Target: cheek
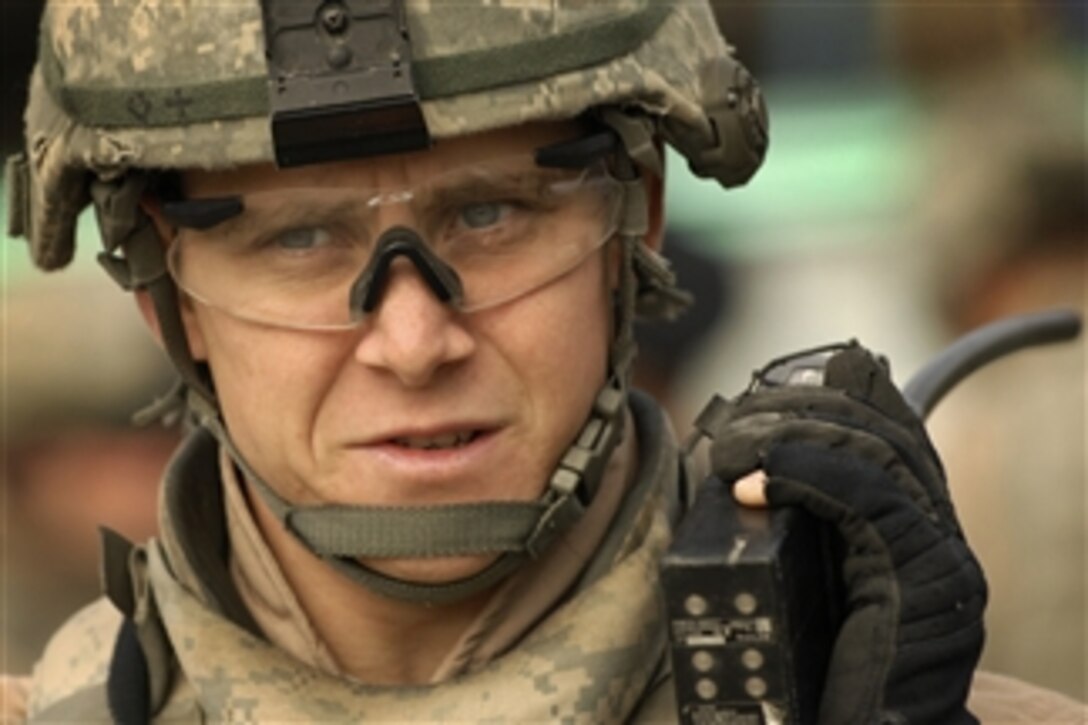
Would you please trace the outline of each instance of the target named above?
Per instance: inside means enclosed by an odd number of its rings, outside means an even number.
[[[208,359],[224,419],[236,444],[250,463],[263,472],[271,468],[270,462],[278,469],[289,459],[307,455],[311,424],[330,375],[324,371],[334,363],[323,358],[321,341],[293,333],[246,325],[211,313],[201,315],[201,326]]]
[[[595,391],[605,380],[612,327],[611,297],[608,271],[604,264],[588,265],[579,279],[572,279],[571,292],[554,313],[555,322],[551,334],[541,342],[556,349],[556,363],[567,373],[582,381],[582,387],[590,383]]]
[[[540,293],[527,298],[510,310],[508,338],[517,341],[516,351],[510,353],[511,364],[522,373],[522,381],[530,398],[534,417],[566,445],[584,422],[596,395],[606,378],[609,343],[611,336],[611,306],[605,255],[600,255],[588,261],[569,275]]]

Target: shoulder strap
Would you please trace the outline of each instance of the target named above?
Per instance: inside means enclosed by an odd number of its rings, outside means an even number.
[[[148,661],[140,645],[133,619],[125,618],[118,632],[109,668],[106,690],[108,709],[117,725],[144,725],[150,722],[150,685],[148,669]]]
[[[173,649],[165,632],[147,575],[146,552],[111,530],[103,528],[101,532],[103,556],[103,580],[107,596],[125,617],[115,640],[106,683],[106,693],[109,710],[115,721],[123,725],[149,723],[150,719],[163,705],[169,693],[176,665]]]

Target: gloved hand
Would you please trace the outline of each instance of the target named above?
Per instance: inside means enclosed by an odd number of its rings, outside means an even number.
[[[729,482],[760,468],[767,476],[766,496],[770,506],[796,505],[835,525],[846,543],[842,571],[846,599],[844,623],[834,644],[820,707],[820,722],[829,725],[884,723],[976,723],[964,705],[984,639],[982,616],[987,594],[983,573],[965,541],[954,512],[939,459],[921,423],[891,381],[885,365],[864,348],[852,343],[827,360],[822,385],[758,385],[722,407],[710,426],[712,471]]]

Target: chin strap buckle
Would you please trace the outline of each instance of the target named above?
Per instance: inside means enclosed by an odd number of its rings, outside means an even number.
[[[582,517],[593,501],[609,458],[622,437],[624,420],[623,415],[625,392],[614,384],[608,384],[597,396],[590,417],[575,442],[567,451],[549,482],[543,501],[546,510],[525,543],[526,552],[534,559],[539,558],[556,537],[565,532]]]

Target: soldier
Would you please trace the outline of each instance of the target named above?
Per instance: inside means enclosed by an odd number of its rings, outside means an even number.
[[[159,537],[140,546],[104,536],[105,598],[81,612],[55,635],[29,683],[13,682],[32,721],[150,720],[623,722],[675,719],[655,570],[675,515],[674,498],[693,476],[654,402],[628,389],[633,316],[670,314],[685,302],[657,250],[662,236],[663,145],[672,144],[698,173],[730,187],[747,181],[763,159],[767,125],[757,86],[725,46],[705,2],[327,2],[142,3],[127,1],[48,4],[27,114],[27,153],[9,162],[13,230],[28,237],[36,263],[50,270],[69,261],[76,213],[93,204],[106,248],[101,263],[135,298],[180,374],[181,385],[149,415],[183,416],[192,429],[162,481]],[[831,360],[825,389],[738,397],[715,427],[710,463],[748,502],[798,503],[839,524],[851,547],[845,565],[849,605],[820,704],[824,722],[974,722],[966,703],[983,637],[984,580],[958,529],[935,454],[920,425],[869,352],[853,346]]]

